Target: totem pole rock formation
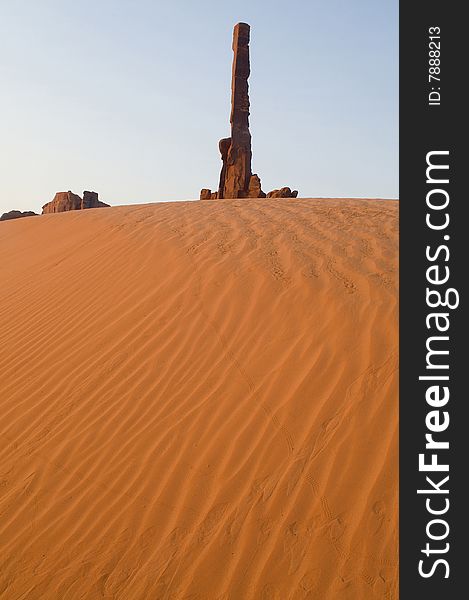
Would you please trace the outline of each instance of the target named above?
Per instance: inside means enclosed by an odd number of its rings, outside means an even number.
[[[250,108],[248,79],[250,74],[249,44],[250,40],[250,26],[245,23],[239,23],[234,27],[232,48],[234,54],[233,58],[231,92],[231,113],[230,117],[231,129],[231,137],[220,139],[219,146],[222,162],[218,191],[214,192],[207,188],[201,189],[200,200],[232,198],[265,198],[266,194],[261,190],[261,180],[257,174],[252,174],[251,159],[252,161],[251,136],[249,129],[249,108]],[[292,195],[275,195],[270,197],[297,197]],[[282,188],[284,194],[291,188]]]
[[[220,147],[223,164],[220,180],[219,197],[236,198],[242,198],[247,196],[251,174],[251,161],[252,157],[251,144],[251,137],[249,129],[249,89],[248,80],[250,73],[249,44],[250,38],[250,25],[243,23],[239,23],[234,27],[232,48],[234,53],[232,71],[231,98],[231,113],[230,117],[231,129],[231,138],[221,140]]]

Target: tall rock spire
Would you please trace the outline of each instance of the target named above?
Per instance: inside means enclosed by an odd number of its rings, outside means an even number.
[[[250,107],[248,78],[250,74],[250,58],[249,54],[250,26],[245,23],[239,23],[234,27],[233,36],[233,57],[231,91],[231,111],[230,115],[231,131],[231,137],[220,139],[219,146],[222,162],[222,167],[219,180],[218,191],[214,192],[207,188],[203,188],[200,193],[200,200],[218,199],[255,198],[265,198],[266,194],[262,191],[260,178],[257,174],[253,174],[251,164],[252,157],[251,144],[251,135],[249,129],[249,111]],[[286,187],[269,192],[269,197],[296,197],[298,192]]]
[[[233,38],[233,58],[231,92],[231,113],[230,117],[231,129],[231,137],[220,141],[220,148],[223,164],[220,180],[219,197],[228,198],[240,198],[248,196],[250,179],[252,174],[251,169],[251,137],[249,129],[249,91],[248,80],[250,73],[249,46],[250,36],[250,26],[245,23],[239,23],[234,27]]]

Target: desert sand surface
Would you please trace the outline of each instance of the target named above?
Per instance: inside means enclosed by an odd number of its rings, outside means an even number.
[[[0,223],[0,599],[151,599],[179,600],[397,599],[398,519],[397,287],[398,201],[339,199],[276,199],[160,203],[68,212]]]

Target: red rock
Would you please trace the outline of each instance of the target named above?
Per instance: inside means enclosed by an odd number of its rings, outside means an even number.
[[[222,163],[222,167],[219,180],[218,195],[220,199],[224,198],[225,188],[225,184],[227,164],[228,153],[231,145],[231,138],[222,138],[219,143],[219,149],[221,156]]]
[[[234,27],[232,48],[233,54],[231,92],[231,112],[230,116],[231,132],[231,137],[220,139],[219,146],[222,162],[222,166],[219,180],[218,193],[212,193],[206,189],[201,191],[200,199],[216,198],[220,199],[229,198],[263,198],[267,195],[262,191],[259,177],[252,174],[251,163],[252,159],[251,138],[249,127],[250,104],[248,79],[250,75],[250,57],[249,53],[250,27],[247,23],[239,23]],[[290,189],[282,188],[282,190],[274,190],[269,197],[294,197]]]
[[[83,199],[81,208],[84,209],[90,208],[109,207],[109,205],[100,201],[98,198],[98,193],[91,191],[83,191]]]
[[[200,195],[200,200],[204,200],[211,199],[212,193],[210,189],[207,189],[205,188],[201,190]]]
[[[109,205],[100,201],[96,192],[85,191],[84,194],[83,199],[70,191],[66,192],[60,192],[56,193],[53,200],[42,207],[42,214],[64,212],[74,210],[80,210],[90,208],[109,207]]]
[[[249,47],[250,35],[250,26],[245,23],[239,23],[234,27],[233,38],[233,50],[231,112],[230,120],[231,126],[231,143],[227,154],[223,198],[242,198],[248,195],[251,173],[251,161],[252,157],[251,144],[251,137],[249,129],[249,107],[250,109],[248,80],[250,73]]]
[[[69,191],[67,192],[60,192],[56,193],[53,200],[42,207],[42,213],[44,214],[68,211],[73,210],[80,210],[81,208],[82,199],[77,195]]]
[[[292,198],[297,197],[298,193],[296,189],[293,193],[289,187],[282,187],[284,188],[274,190],[270,192],[267,194],[267,198]]]
[[[11,210],[11,211],[4,213],[0,216],[0,221],[4,221],[9,220],[26,217],[33,216],[39,216],[34,212],[30,211],[26,211],[22,212],[18,210]]]
[[[248,198],[265,198],[266,194],[262,191],[261,186],[261,180],[257,174],[253,174],[250,179],[248,193]]]

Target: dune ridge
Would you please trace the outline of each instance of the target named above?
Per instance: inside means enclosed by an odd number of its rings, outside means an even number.
[[[375,200],[277,199],[165,203],[71,212],[5,222],[0,225],[0,409],[0,598],[16,599],[262,599],[397,599],[397,455],[398,417],[397,394],[397,202]]]

